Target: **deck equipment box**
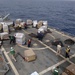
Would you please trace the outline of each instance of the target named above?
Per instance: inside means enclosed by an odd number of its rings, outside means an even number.
[[[29,61],[27,62],[32,61],[36,59],[36,56],[33,50],[25,50],[24,52],[26,61]]]
[[[47,26],[41,26],[39,29],[41,28],[42,29],[45,31],[47,31]]]
[[[24,26],[25,22],[22,22],[20,23],[22,28],[24,28]]]
[[[37,28],[39,28],[43,25],[43,21],[39,21],[37,25]]]
[[[9,34],[6,32],[2,32],[4,33],[0,33],[0,38],[3,39],[9,39]]]
[[[46,26],[48,26],[48,22],[47,21],[43,21],[43,25]]]
[[[44,29],[43,28],[39,28],[38,31],[38,33],[44,33]]]
[[[16,19],[15,23],[18,24],[20,24],[22,21],[22,19]]]
[[[15,35],[16,41],[16,43],[20,44],[24,44],[25,42],[25,35],[22,33],[16,33]]]
[[[26,23],[28,24],[26,25],[32,25],[33,21],[29,19],[28,19]]]
[[[0,22],[0,30],[2,30],[3,26]]]
[[[9,33],[8,25],[4,24],[3,25],[3,30],[4,32],[8,32]]]
[[[36,27],[37,25],[37,20],[34,20],[33,23],[33,27]]]
[[[69,75],[75,75],[75,65],[73,64],[72,64],[67,67],[66,68],[65,72]]]

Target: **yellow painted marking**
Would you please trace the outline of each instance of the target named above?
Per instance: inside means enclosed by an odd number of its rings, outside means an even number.
[[[2,51],[4,51],[4,55],[5,55],[12,69],[15,74],[15,75],[19,75],[19,74],[16,68],[12,62],[5,49],[2,47]]]

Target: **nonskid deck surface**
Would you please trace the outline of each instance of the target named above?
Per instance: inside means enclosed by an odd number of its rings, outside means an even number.
[[[51,29],[52,33],[47,33],[44,37],[42,41],[40,41],[36,38],[33,38],[28,35],[28,34],[32,33],[37,34],[37,29],[35,28],[30,27],[26,30],[24,30],[24,29],[18,32],[21,32],[25,34],[26,40],[29,40],[27,39],[32,38],[32,46],[30,47],[33,51],[34,49],[35,54],[37,55],[37,59],[35,61],[29,62],[23,60],[21,56],[17,55],[16,58],[17,62],[16,62],[13,60],[12,59],[10,53],[8,53],[10,50],[11,45],[12,46],[14,47],[16,52],[18,53],[19,52],[23,57],[24,55],[24,51],[30,49],[26,46],[28,45],[20,45],[16,44],[16,45],[11,44],[10,46],[9,41],[10,40],[4,41],[3,47],[4,47],[6,52],[7,52],[7,54],[11,60],[10,60],[13,64],[15,68],[19,74],[20,75],[29,75],[33,72],[36,71],[40,74],[43,75],[41,74],[46,75],[50,75],[52,74],[51,70],[54,64],[54,66],[60,66],[60,68],[63,72],[65,68],[65,67],[69,65],[70,64],[71,64],[75,63],[75,62],[74,62],[72,57],[71,57],[72,59],[68,60],[65,59],[65,52],[66,44],[64,44],[64,40],[68,39],[69,38],[71,37],[65,36],[65,34],[60,34],[60,32],[58,32],[55,30]],[[62,51],[61,55],[57,56],[56,53],[56,46],[54,46],[51,44],[51,40],[52,41],[55,39],[59,39],[63,42],[64,46],[63,48],[62,46]],[[70,55],[72,56],[73,55],[75,51],[74,48],[75,50],[75,44],[71,46],[69,47],[71,47],[71,51]],[[14,75],[15,70],[12,71],[12,70],[10,67],[12,73],[10,74],[10,69],[9,72],[6,74],[9,75]],[[12,34],[16,33],[14,32],[10,33]],[[17,75],[16,72],[15,74]],[[64,67],[63,65],[64,63]]]

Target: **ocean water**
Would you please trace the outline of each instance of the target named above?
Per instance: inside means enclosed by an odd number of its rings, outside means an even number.
[[[48,25],[52,27],[56,28],[62,31],[66,32],[75,36],[75,1],[55,1],[51,0],[53,1],[49,0],[0,0],[0,15],[10,13],[10,18],[14,20],[18,18],[20,18],[24,20],[25,21],[28,19],[36,20],[40,21],[38,20],[46,20],[48,21]]]

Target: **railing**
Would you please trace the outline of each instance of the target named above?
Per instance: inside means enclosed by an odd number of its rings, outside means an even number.
[[[75,38],[75,35],[72,34],[61,30],[61,29],[55,27],[49,26],[47,27],[53,29],[54,29],[64,34],[72,37]]]

